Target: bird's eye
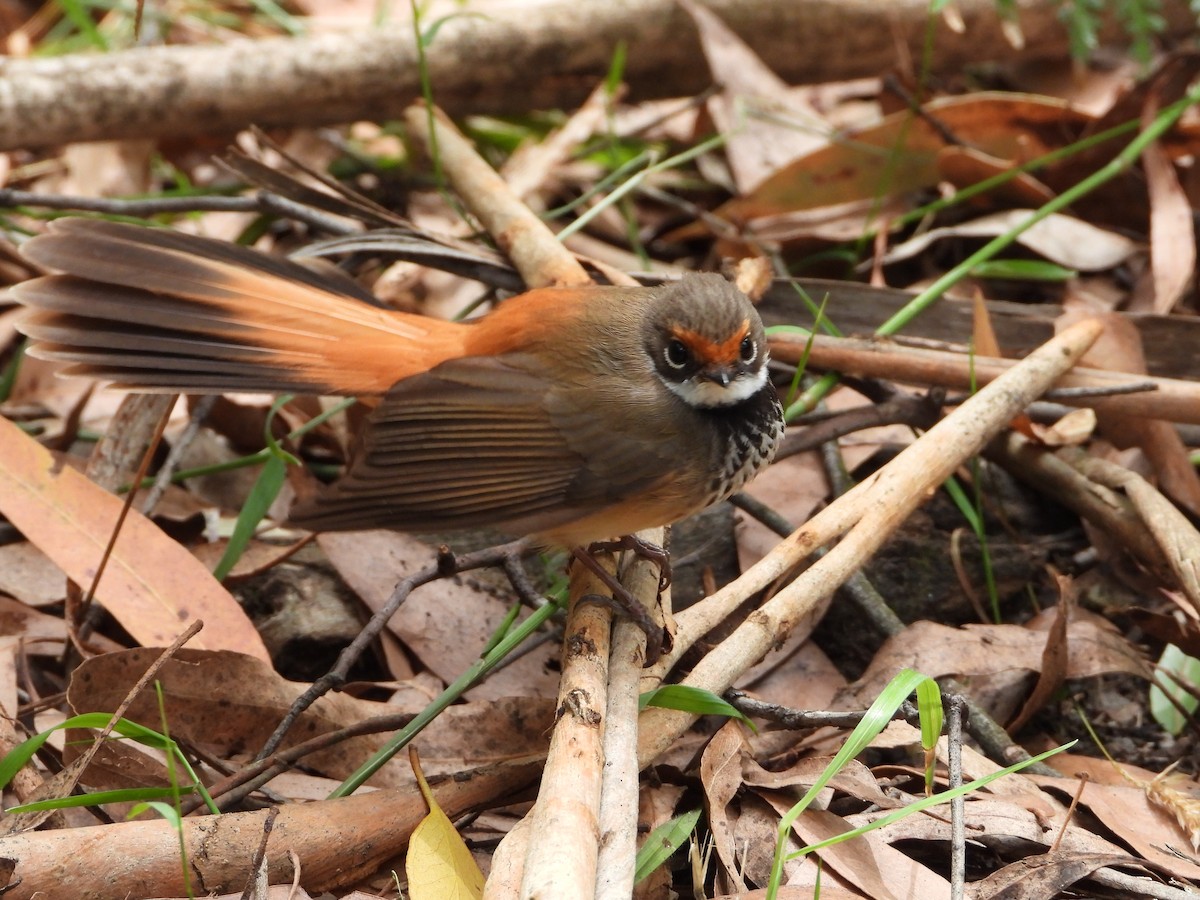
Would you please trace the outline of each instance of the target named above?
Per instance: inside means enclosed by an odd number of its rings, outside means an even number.
[[[681,341],[677,339],[672,339],[667,344],[664,351],[664,357],[668,365],[676,369],[681,369],[687,365],[691,359],[691,355],[686,345]]]
[[[753,339],[749,335],[742,340],[739,350],[741,360],[746,363],[753,362],[757,355],[757,348]]]

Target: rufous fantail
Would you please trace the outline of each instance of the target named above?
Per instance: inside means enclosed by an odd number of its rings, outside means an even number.
[[[377,397],[344,477],[291,511],[292,523],[313,530],[389,529],[422,532],[488,527],[550,545],[576,546],[677,521],[735,493],[772,459],[784,429],[781,405],[768,379],[766,342],[759,314],[744,295],[718,275],[692,274],[660,287],[543,288],[513,297],[476,322],[455,323],[369,306],[326,275],[240,246],[171,231],[68,217],[20,247],[23,257],[56,273],[13,286],[10,294],[31,309],[17,327],[32,339],[30,355],[68,363],[68,374],[93,376],[138,391],[221,392],[296,392]]]

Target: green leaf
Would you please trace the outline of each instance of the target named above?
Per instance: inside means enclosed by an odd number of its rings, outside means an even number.
[[[639,711],[652,707],[666,708],[688,712],[697,715],[716,715],[739,719],[754,729],[753,723],[741,712],[722,698],[708,690],[682,685],[667,685],[639,696]]]
[[[935,746],[942,732],[944,723],[944,714],[940,689],[937,683],[927,678],[916,686],[918,714],[919,712],[923,748],[928,751]]]
[[[64,15],[85,38],[92,47],[102,50],[108,50],[108,42],[96,25],[92,18],[90,5],[79,0],[58,0],[58,4]]]
[[[9,362],[0,373],[0,403],[7,401],[10,397],[23,361],[28,341],[21,341]]]
[[[1016,773],[1029,766],[1073,747],[1078,741],[1073,740],[1067,743],[960,786],[929,797],[922,798],[902,808],[895,810],[868,824],[806,847],[787,857],[790,859],[809,854],[892,823],[912,814],[946,803],[956,798],[976,791],[1006,775]]]
[[[615,47],[605,81],[605,91],[611,97],[615,95],[624,77],[627,58],[627,43],[623,40],[619,40]]]
[[[700,807],[680,815],[657,827],[648,836],[639,849],[636,857],[634,878],[636,884],[640,882],[668,860],[690,837],[702,812]]]
[[[1155,721],[1171,735],[1179,735],[1187,724],[1186,714],[1194,714],[1200,701],[1194,693],[1200,683],[1200,660],[1190,656],[1173,644],[1168,644],[1164,649],[1156,668],[1160,677],[1151,686],[1149,694],[1150,710]]]
[[[1001,259],[981,262],[971,268],[970,274],[979,278],[1056,282],[1064,282],[1078,275],[1078,271],[1042,260]]]
[[[428,49],[433,43],[442,27],[449,22],[461,18],[477,18],[485,22],[491,22],[491,18],[483,13],[475,12],[456,12],[439,17],[421,32],[419,40],[422,49]]]
[[[224,553],[214,570],[213,575],[220,581],[227,576],[245,551],[256,530],[280,491],[286,479],[286,462],[278,455],[271,455],[266,461],[238,517]]]
[[[37,752],[57,730],[76,728],[104,729],[112,715],[98,712],[78,715],[70,718],[52,728],[33,736],[15,747],[0,762],[0,788],[7,786],[16,774]],[[120,735],[158,749],[166,749],[167,743],[163,736],[134,722],[121,718],[113,729]]]
[[[837,754],[798,803],[785,814],[778,827],[777,842],[770,879],[768,896],[775,897],[781,883],[785,858],[784,850],[793,824],[830,781],[838,773],[853,759],[887,726],[902,703],[928,677],[909,669],[904,669],[893,678],[868,709]]]
[[[299,464],[298,460],[282,448],[271,432],[272,424],[279,410],[292,399],[292,395],[283,395],[276,400],[267,416],[264,431],[269,455],[238,517],[225,551],[213,572],[215,578],[222,581],[237,563],[285,483],[287,464]]]
[[[154,801],[137,804],[128,814],[127,818],[134,818],[148,809],[154,810],[177,831],[181,830],[182,822],[178,812],[171,804]]]
[[[101,791],[33,802],[6,809],[5,812],[14,814],[20,813],[90,806],[98,806],[110,803],[154,800],[173,797],[176,791],[170,787],[146,787]],[[179,788],[179,793],[190,794],[197,792],[194,785],[184,785]],[[144,807],[148,804],[139,802],[139,807]]]
[[[110,721],[111,715],[102,711],[77,715],[66,720],[55,727],[35,735],[16,747],[0,761],[0,789],[8,785],[17,772],[22,768],[57,730],[74,728],[103,730]],[[112,727],[115,734],[169,754],[169,758],[178,759],[192,783],[183,790],[198,791],[214,815],[219,811],[187,759],[181,752],[177,744],[164,735],[133,721],[122,718]],[[85,805],[96,802],[84,797],[84,803],[71,805]]]

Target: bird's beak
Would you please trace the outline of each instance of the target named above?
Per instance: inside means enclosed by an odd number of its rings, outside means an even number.
[[[700,373],[700,377],[704,380],[714,383],[722,387],[728,387],[734,378],[735,374],[732,368],[723,366],[714,366],[705,369]]]

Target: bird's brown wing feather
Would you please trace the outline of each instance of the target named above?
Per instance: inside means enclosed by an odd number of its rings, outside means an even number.
[[[561,390],[539,374],[533,361],[512,354],[505,357],[475,357],[450,361],[396,385],[371,415],[362,446],[346,475],[331,488],[292,510],[293,523],[316,530],[383,528],[423,532],[489,527],[514,534],[549,532],[602,510],[614,497],[627,498],[662,481],[661,468],[630,465],[601,474],[589,467],[589,456],[602,456],[611,437],[611,425],[593,416],[580,418],[575,431],[563,430]],[[580,449],[594,442],[594,454]]]

